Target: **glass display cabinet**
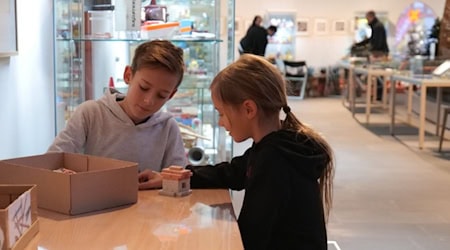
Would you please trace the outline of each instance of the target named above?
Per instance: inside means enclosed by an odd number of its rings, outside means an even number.
[[[277,31],[274,36],[269,38],[268,44],[266,48],[266,52],[265,56],[269,58],[274,58],[284,60],[293,60],[295,57],[295,30],[296,12],[269,11],[266,15],[264,19],[267,23],[266,27],[273,25],[277,27]]]
[[[229,160],[231,153],[231,140],[217,124],[217,114],[212,104],[208,87],[215,75],[225,65],[221,65],[221,55],[226,57],[225,62],[229,63],[229,55],[234,53],[231,48],[224,56],[220,51],[220,43],[232,43],[231,32],[220,32],[221,20],[228,23],[223,27],[231,27],[234,17],[234,1],[228,0],[163,0],[157,1],[127,0],[105,1],[99,0],[54,0],[55,12],[55,78],[56,134],[62,129],[78,105],[87,100],[100,98],[108,88],[112,87],[124,93],[128,90],[123,80],[123,70],[130,63],[134,50],[140,43],[153,39],[166,39],[183,49],[186,66],[185,75],[177,93],[165,106],[165,110],[171,112],[179,123],[181,130],[194,136],[185,140],[187,151],[193,147],[203,149],[204,158],[201,163],[212,163]],[[226,10],[221,13],[220,6],[226,6]]]

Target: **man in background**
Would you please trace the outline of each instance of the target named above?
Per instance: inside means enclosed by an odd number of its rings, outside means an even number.
[[[369,48],[371,59],[375,60],[384,58],[388,56],[389,52],[387,41],[387,36],[386,31],[384,26],[378,19],[374,11],[368,11],[366,14],[366,18],[370,27],[372,31],[371,37],[359,43],[364,43],[369,44]]]
[[[380,22],[376,16],[375,12],[371,10],[366,13],[366,18],[371,29],[371,36],[360,42],[356,44],[356,46],[369,45],[369,62],[374,63],[372,62],[387,60],[389,54],[389,50],[387,42],[387,34],[384,25]],[[377,78],[377,100],[381,100],[382,96],[383,82],[381,78]]]

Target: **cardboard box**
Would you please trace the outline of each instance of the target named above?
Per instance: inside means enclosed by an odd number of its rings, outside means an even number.
[[[39,228],[37,210],[37,189],[35,185],[0,185],[0,250],[20,249],[24,249],[26,246],[38,232]]]
[[[0,183],[15,184],[36,184],[38,192],[38,207],[66,214],[74,215],[119,206],[137,202],[138,188],[138,165],[137,163],[87,155],[67,153],[60,152],[12,159],[0,161]],[[77,174],[67,174],[52,171],[63,168],[75,171]]]

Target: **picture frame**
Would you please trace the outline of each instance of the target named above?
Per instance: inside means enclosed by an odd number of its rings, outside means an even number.
[[[234,26],[235,35],[241,35],[244,31],[242,30],[246,30],[245,29],[242,18],[239,17],[235,17]]]
[[[310,28],[310,23],[309,19],[305,18],[300,18],[296,20],[295,28],[296,32],[296,36],[306,36],[310,34],[311,26]]]
[[[333,20],[332,23],[332,33],[335,34],[339,35],[343,35],[348,33],[348,28],[347,21],[343,19],[339,19],[337,20]]]
[[[316,18],[314,21],[314,34],[317,35],[325,35],[329,33],[329,30],[328,23],[327,19],[320,18]]]
[[[2,0],[0,3],[0,34],[4,34],[0,36],[0,57],[6,57],[13,56],[18,54],[18,47],[17,24],[17,5],[16,0]]]

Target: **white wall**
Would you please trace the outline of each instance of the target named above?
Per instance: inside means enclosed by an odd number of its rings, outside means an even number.
[[[326,18],[329,22],[330,27],[332,20],[347,20],[350,25],[350,20],[354,17],[356,12],[360,12],[364,13],[369,10],[373,10],[376,12],[387,12],[391,24],[395,24],[402,11],[414,1],[408,0],[381,0],[373,1],[365,0],[361,1],[349,0],[284,0],[280,1],[262,0],[236,0],[236,17],[246,21],[251,21],[255,15],[259,15],[263,16],[269,11],[283,11],[296,12],[297,18],[306,18],[310,20],[310,28],[315,18]],[[318,36],[313,34],[306,36],[296,37],[295,60],[306,60],[308,64],[313,67],[321,67],[331,65],[344,56],[353,42],[353,36],[349,32],[348,35],[331,35],[333,34]],[[445,0],[423,0],[423,2],[432,8],[439,18],[443,15],[443,8],[445,4]],[[236,37],[235,42],[239,42],[245,32],[241,32],[240,35]],[[393,40],[390,37],[389,41]]]
[[[54,108],[53,61],[53,27],[52,0],[36,0],[31,3],[27,0],[17,0],[18,38],[19,55],[6,58],[0,58],[0,95],[1,99],[0,110],[0,159],[10,158],[28,155],[44,153],[54,137]]]

